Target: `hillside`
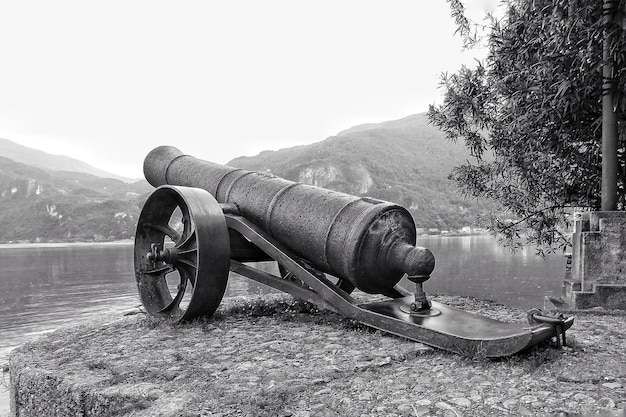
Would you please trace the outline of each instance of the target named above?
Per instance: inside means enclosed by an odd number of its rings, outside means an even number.
[[[142,204],[152,187],[145,181],[139,181],[131,184],[109,178],[99,178],[93,175],[74,172],[61,172],[49,171],[21,163],[5,157],[0,157],[0,236],[0,242],[23,241],[33,242],[62,241],[96,241],[133,238],[136,221]]]
[[[254,157],[243,157],[232,160],[229,165],[247,169],[268,172],[289,179],[363,196],[368,196],[398,203],[410,210],[419,228],[456,229],[473,224],[476,216],[491,209],[488,205],[472,200],[464,200],[447,178],[453,168],[469,157],[462,145],[448,142],[439,131],[428,124],[424,113],[393,121],[356,126],[318,143],[262,153]],[[0,139],[0,225],[0,242],[19,241],[97,241],[130,238],[134,236],[136,222],[145,198],[153,189],[145,180],[128,183],[96,170],[97,174],[80,161],[48,154]]]
[[[134,180],[101,170],[85,163],[79,160],[62,155],[55,155],[21,145],[6,139],[0,138],[0,155],[16,162],[22,163],[48,171],[60,171],[84,173],[103,178],[111,178],[127,182],[133,182]]]
[[[303,182],[357,195],[368,196],[401,204],[412,212],[418,227],[446,229],[472,225],[476,216],[492,209],[487,203],[463,199],[456,187],[446,179],[453,168],[469,158],[464,146],[447,141],[441,132],[429,124],[425,114],[417,114],[399,120],[356,126],[318,143],[274,151],[266,151],[254,157],[241,157],[230,161],[228,165],[251,170],[265,171],[290,180]]]

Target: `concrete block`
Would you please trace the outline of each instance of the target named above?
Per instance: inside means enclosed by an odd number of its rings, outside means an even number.
[[[579,216],[575,223],[575,230],[572,240],[572,258],[571,265],[566,273],[563,289],[563,298],[574,308],[582,308],[601,307],[626,309],[626,253],[626,212],[620,211],[611,211],[607,212],[590,212]]]
[[[569,308],[578,309],[586,309],[600,307],[607,309],[622,310],[626,310],[626,286],[618,285],[596,285],[592,292],[572,291],[569,295],[568,300]]]

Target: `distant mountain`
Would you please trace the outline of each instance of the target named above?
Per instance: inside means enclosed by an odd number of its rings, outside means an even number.
[[[0,156],[0,242],[99,241],[133,238],[140,209],[152,188],[145,180],[129,184],[117,179],[101,178],[86,173],[46,170],[22,163]]]
[[[429,124],[425,114],[417,114],[397,120],[356,126],[318,143],[273,151],[266,151],[254,157],[241,157],[230,161],[227,165],[252,170],[270,172],[280,177],[362,196],[368,196],[401,204],[412,212],[418,227],[446,229],[472,225],[476,216],[492,210],[492,206],[484,202],[462,199],[458,190],[447,178],[453,168],[468,159],[469,155],[463,145],[446,140],[440,131]]]
[[[386,128],[396,130],[405,130],[414,131],[416,128],[425,133],[438,137],[442,134],[435,128],[429,124],[425,113],[412,115],[399,119],[390,121],[386,121],[378,123],[368,123],[354,126],[338,133],[336,136],[345,136],[355,133],[364,132],[369,130],[384,129]]]
[[[232,160],[229,165],[246,169],[267,172],[289,179],[363,196],[368,196],[401,204],[412,212],[418,228],[454,229],[471,225],[477,215],[490,211],[492,207],[484,202],[463,199],[447,178],[453,167],[463,162],[469,157],[463,145],[448,142],[440,131],[429,125],[424,113],[393,121],[355,126],[318,143],[274,151],[266,151],[254,157],[243,157]],[[133,238],[140,209],[153,188],[144,180],[130,183],[76,160],[27,148],[0,138],[0,242],[99,241]]]
[[[127,182],[133,182],[137,179],[131,179],[101,170],[76,159],[61,155],[55,155],[21,145],[6,139],[0,138],[0,156],[11,159],[14,161],[26,164],[49,171],[63,171],[84,173],[103,178],[112,178]]]

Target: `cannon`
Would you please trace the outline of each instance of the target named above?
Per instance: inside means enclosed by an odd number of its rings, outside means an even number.
[[[221,303],[231,271],[349,317],[374,328],[456,353],[473,354],[479,352],[488,357],[508,356],[553,337],[565,344],[565,331],[573,324],[573,318],[555,317],[536,309],[529,313],[529,323],[506,323],[429,300],[423,286],[435,268],[435,259],[430,250],[416,245],[416,230],[413,218],[406,209],[396,204],[366,197],[360,197],[286,180],[264,172],[255,172],[216,164],[184,154],[174,147],[160,146],[151,151],[144,160],[144,174],[149,183],[157,188],[147,199],[139,218],[135,238],[134,257],[136,282],[142,303],[149,314],[174,322],[212,315]],[[362,304],[354,294],[354,290],[379,295],[379,300]],[[412,294],[397,284],[404,276],[416,285]],[[277,262],[278,273],[268,272],[258,266],[267,261]]]

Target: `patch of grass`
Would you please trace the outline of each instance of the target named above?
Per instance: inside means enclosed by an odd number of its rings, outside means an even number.
[[[529,348],[512,356],[493,359],[489,361],[498,365],[508,364],[508,365],[522,368],[528,373],[532,373],[543,370],[552,365],[564,359],[564,354],[571,352],[571,348],[560,349],[556,348],[553,341],[547,340],[535,346]]]
[[[487,350],[484,346],[482,342],[474,346],[461,347],[459,346],[455,349],[462,357],[471,362],[483,362],[491,359],[487,357]]]
[[[90,359],[85,362],[85,366],[90,370],[104,370],[108,368],[108,366],[103,360],[99,359]]]
[[[239,301],[230,305],[223,310],[218,310],[216,316],[224,315],[227,316],[249,316],[254,317],[273,316],[277,315],[284,318],[290,315],[301,314],[316,314],[320,312],[319,308],[314,304],[294,298],[272,298],[268,299],[264,298],[253,298]]]
[[[550,346],[537,346],[530,349],[525,353],[519,355],[520,363],[531,372],[541,369],[548,365],[556,362],[562,358],[562,352]]]
[[[147,315],[140,319],[140,324],[148,329],[157,329],[170,328],[172,329],[178,325],[165,319],[151,316]]]

